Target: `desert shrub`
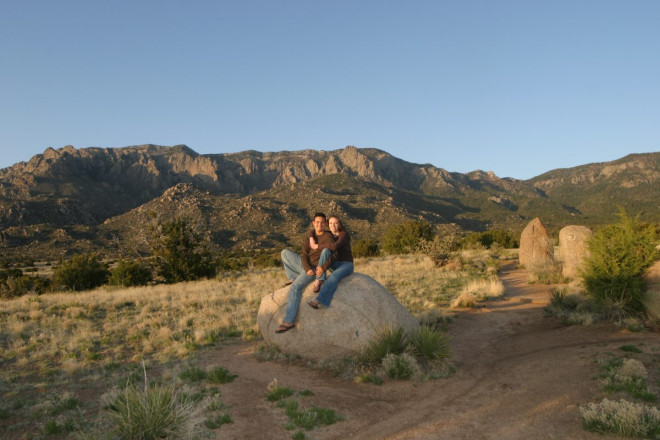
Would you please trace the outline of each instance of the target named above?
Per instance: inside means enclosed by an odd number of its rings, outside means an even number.
[[[263,268],[276,267],[281,266],[281,260],[275,255],[269,252],[260,252],[251,259],[251,263],[254,267],[259,268]]]
[[[91,289],[97,287],[106,283],[109,274],[106,263],[105,265],[96,254],[76,254],[69,260],[61,260],[54,271],[53,280],[54,284],[59,287],[76,291]]]
[[[562,310],[575,310],[579,306],[581,302],[578,295],[572,294],[566,289],[552,288],[549,301],[549,307],[556,308]]]
[[[216,367],[207,373],[207,378],[210,382],[215,383],[220,383],[222,384],[231,382],[238,376],[234,374],[229,373],[227,369],[223,367]]]
[[[233,421],[230,415],[225,413],[216,415],[215,417],[205,420],[205,426],[209,429],[214,430],[219,428],[223,425],[233,423]]]
[[[112,415],[113,425],[113,433],[120,438],[146,440],[167,438],[192,439],[200,438],[203,421],[195,402],[184,395],[178,395],[172,386],[148,386],[141,390],[131,385],[119,393],[116,398],[109,406]]]
[[[398,379],[410,379],[419,374],[420,370],[419,366],[415,358],[407,353],[397,354],[389,353],[382,360],[382,366],[385,373],[389,378]]]
[[[366,363],[376,364],[381,362],[383,358],[389,354],[401,354],[406,351],[408,344],[408,338],[403,328],[386,328],[377,333],[376,337],[368,343],[366,348],[362,354],[362,360]]]
[[[352,244],[352,250],[353,256],[357,258],[364,257],[377,257],[380,253],[378,244],[376,241],[367,239],[361,239]]]
[[[450,338],[448,334],[442,330],[426,326],[422,326],[418,329],[409,335],[409,340],[410,352],[422,365],[432,361],[443,361],[449,358],[451,354]]]
[[[218,271],[224,272],[233,271],[242,271],[248,268],[248,262],[243,258],[231,252],[225,252],[218,256],[215,260],[214,264]]]
[[[109,285],[126,287],[147,285],[152,279],[152,274],[150,269],[141,263],[134,260],[125,260],[121,259],[112,271],[108,281]]]
[[[383,383],[383,379],[376,375],[370,373],[367,373],[359,375],[354,379],[356,383],[371,383],[377,385],[382,385]]]
[[[509,232],[501,230],[489,230],[489,231],[473,233],[466,236],[463,241],[462,246],[466,248],[471,248],[477,245],[479,245],[489,249],[492,245],[498,245],[506,249],[516,248],[518,247],[518,243],[514,236]]]
[[[466,291],[461,292],[461,293],[451,300],[450,307],[455,308],[470,308],[475,307],[479,299],[474,292]]]
[[[207,379],[207,371],[203,370],[196,366],[188,366],[179,374],[179,378],[185,381],[194,382],[200,382]]]
[[[651,406],[621,400],[617,402],[606,399],[599,403],[590,403],[580,407],[580,412],[583,419],[583,423],[585,428],[591,431],[603,433],[609,432],[629,437],[656,438],[660,433],[660,410]]]
[[[37,276],[35,277],[24,275],[20,269],[9,269],[7,270],[0,270],[0,298],[7,299],[24,295],[29,293],[40,294],[44,293],[49,287],[51,283],[47,278]]]
[[[544,309],[544,313],[549,316],[555,316],[561,320],[564,324],[573,325],[589,325],[600,319],[598,314],[594,313],[592,305],[588,298],[581,294],[577,293],[571,293],[567,288],[552,288],[548,304]]]
[[[157,273],[168,283],[174,283],[184,281],[190,281],[212,276],[216,273],[210,253],[204,244],[201,235],[195,232],[193,228],[186,219],[177,219],[173,221],[160,221],[152,229],[151,233],[153,252],[156,262]]]
[[[382,242],[382,246],[384,251],[389,254],[401,254],[410,252],[417,249],[418,245],[424,241],[432,241],[435,235],[432,224],[421,221],[409,221],[404,223],[394,225],[388,228],[385,233]]]
[[[617,224],[608,226],[594,234],[589,244],[590,255],[585,262],[584,278],[586,291],[603,309],[608,315],[621,319],[625,317],[642,313],[644,309],[642,301],[645,290],[645,283],[643,277],[644,272],[654,261],[658,257],[658,252],[655,247],[656,237],[655,229],[645,224],[621,211],[619,215],[621,221]]]
[[[604,381],[604,387],[608,392],[624,391],[636,398],[647,401],[655,401],[657,397],[649,389],[646,380],[648,377],[648,372],[645,367],[641,362],[634,359],[625,359],[620,366],[610,369]]]
[[[277,380],[273,380],[268,384],[267,388],[266,399],[271,402],[274,402],[282,400],[293,395],[294,391],[288,387],[279,385]]]
[[[450,260],[453,254],[459,248],[457,235],[453,234],[438,234],[431,240],[424,240],[420,241],[418,247],[421,252],[429,256],[437,266],[445,266]]]

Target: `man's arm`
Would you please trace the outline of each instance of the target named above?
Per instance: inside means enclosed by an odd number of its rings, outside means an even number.
[[[311,247],[310,249],[309,237],[305,237],[305,239],[303,240],[301,256],[301,262],[303,267],[308,274],[310,271],[314,272],[314,268],[312,266],[309,254]]]

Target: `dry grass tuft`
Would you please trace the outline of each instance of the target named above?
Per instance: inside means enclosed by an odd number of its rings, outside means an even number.
[[[458,296],[451,301],[451,308],[465,308],[474,307],[480,301],[490,298],[496,298],[504,296],[504,287],[502,283],[498,278],[490,277],[491,278],[473,280],[469,281]]]

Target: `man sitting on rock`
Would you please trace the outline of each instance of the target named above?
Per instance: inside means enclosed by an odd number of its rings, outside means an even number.
[[[291,285],[288,297],[288,301],[284,321],[275,332],[280,333],[286,332],[295,326],[294,322],[297,315],[303,291],[316,277],[316,272],[323,248],[328,248],[333,241],[332,234],[326,230],[326,226],[327,220],[325,214],[317,212],[314,216],[312,225],[319,245],[316,249],[312,249],[310,245],[309,234],[305,234],[302,245],[302,253],[299,255],[289,249],[285,249],[280,253],[287,277]],[[330,261],[323,265],[328,265],[333,262]]]

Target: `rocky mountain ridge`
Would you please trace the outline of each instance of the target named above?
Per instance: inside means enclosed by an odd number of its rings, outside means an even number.
[[[171,147],[144,145],[120,148],[50,148],[28,160],[0,170],[0,247],[6,255],[32,253],[40,257],[90,250],[107,252],[109,243],[125,240],[137,241],[147,221],[146,213],[162,217],[186,215],[207,230],[211,241],[218,248],[280,247],[291,243],[308,225],[308,214],[318,209],[343,215],[357,236],[378,239],[389,225],[409,219],[422,219],[436,223],[456,223],[469,231],[498,227],[515,231],[531,218],[541,216],[548,225],[569,221],[582,224],[599,223],[611,214],[613,202],[642,211],[651,219],[658,217],[657,199],[660,176],[660,153],[631,155],[613,162],[552,171],[527,181],[498,177],[492,172],[453,173],[429,164],[413,164],[376,149],[359,149],[351,146],[333,151],[302,150],[267,153],[248,151],[237,153],[200,155],[185,145]]]

